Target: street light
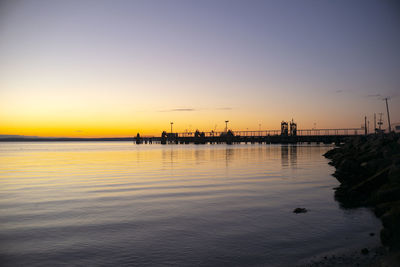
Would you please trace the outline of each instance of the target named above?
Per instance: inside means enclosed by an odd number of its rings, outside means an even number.
[[[225,131],[227,134],[228,129],[228,125],[227,127],[229,120],[226,120],[225,123],[226,123],[226,127]]]
[[[391,125],[389,112],[388,103],[388,99],[387,97],[385,98],[384,99],[386,103],[387,115],[388,119],[389,133],[391,132]]]
[[[171,134],[173,131],[172,132],[173,127],[172,129],[173,125],[173,122],[170,122],[171,126]]]

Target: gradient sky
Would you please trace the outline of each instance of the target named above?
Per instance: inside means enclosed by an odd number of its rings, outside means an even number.
[[[0,134],[97,137],[102,136],[132,136],[139,132],[146,135],[158,135],[163,129],[168,130],[173,120],[175,131],[223,129],[225,120],[230,120],[230,127],[234,130],[259,129],[279,129],[281,120],[296,119],[299,129],[316,127],[323,128],[360,127],[365,115],[369,116],[372,129],[373,113],[387,113],[382,97],[392,97],[389,101],[392,123],[400,122],[400,5],[393,1],[344,0],[282,1],[221,1],[174,1],[170,0],[150,1],[57,1],[2,1],[0,3]]]

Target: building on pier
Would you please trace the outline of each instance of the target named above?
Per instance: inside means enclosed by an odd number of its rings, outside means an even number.
[[[290,123],[290,135],[293,136],[297,136],[297,123],[294,122],[292,118],[292,121]]]
[[[284,136],[288,136],[288,123],[286,121],[282,121],[281,124],[281,135]]]

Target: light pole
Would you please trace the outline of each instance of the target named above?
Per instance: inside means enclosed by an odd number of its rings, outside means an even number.
[[[364,127],[365,135],[367,135],[367,118],[366,115],[364,119],[365,119],[364,123]]]
[[[173,122],[170,122],[171,126],[171,135],[173,131]]]
[[[389,112],[388,103],[388,98],[385,98],[386,105],[387,111],[388,120],[389,130],[389,134],[391,131],[391,125]]]
[[[379,132],[381,132],[381,128],[383,124],[383,122],[382,117],[383,113],[379,113],[380,117],[378,123],[377,123],[379,128]]]
[[[226,127],[225,131],[227,134],[228,129],[228,125],[227,127],[229,120],[227,120],[225,121]]]

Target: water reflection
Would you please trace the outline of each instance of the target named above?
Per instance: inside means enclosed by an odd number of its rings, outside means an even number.
[[[234,151],[235,151],[234,149],[230,147],[226,147],[225,152],[225,157],[226,167],[230,167],[229,166],[230,161],[234,158]]]
[[[295,143],[294,145],[290,145],[290,162],[291,166],[296,166],[297,164],[297,146]]]
[[[200,165],[205,163],[209,161],[218,161],[223,159],[226,167],[229,167],[231,162],[235,160],[235,152],[238,152],[240,154],[237,147],[231,146],[221,147],[223,146],[193,146],[195,147],[181,146],[170,145],[164,147],[166,148],[161,150],[161,156],[164,167],[172,168],[179,163],[183,161],[193,161],[196,165]],[[241,150],[250,150],[246,153],[251,153],[258,152],[258,155],[262,157],[264,149],[259,148],[257,152],[254,148],[245,148]],[[137,158],[138,161],[142,159]]]
[[[297,163],[298,146],[295,144],[292,144],[288,145],[281,145],[281,166],[284,167],[296,167]]]
[[[288,146],[286,145],[281,145],[281,163],[282,167],[286,167],[289,166],[288,150]]]
[[[174,145],[170,145],[161,150],[162,160],[163,164],[164,162],[164,167],[173,169],[174,165],[174,162],[177,158],[176,151],[174,147]]]
[[[197,149],[194,151],[194,155],[196,164],[201,164],[206,161],[206,153],[205,155],[206,151],[205,152],[204,147],[199,147],[199,149]]]

